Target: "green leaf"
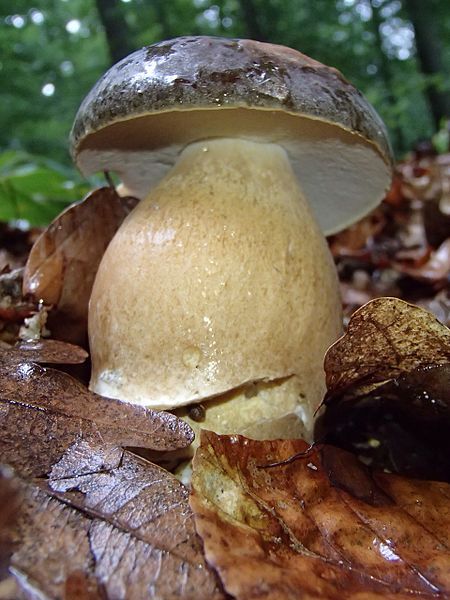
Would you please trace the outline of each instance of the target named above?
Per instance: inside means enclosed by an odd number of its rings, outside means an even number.
[[[47,224],[52,220],[68,205],[83,198],[92,186],[88,183],[81,180],[77,173],[65,167],[41,157],[35,157],[22,152],[7,151],[0,155],[0,221],[24,220],[33,226],[42,226]]]

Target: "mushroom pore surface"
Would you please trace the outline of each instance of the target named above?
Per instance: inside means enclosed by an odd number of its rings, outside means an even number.
[[[286,151],[277,144],[231,139],[211,139],[188,144],[171,170],[126,219],[109,246],[100,265],[90,301],[89,330],[92,361],[91,389],[99,394],[155,408],[174,409],[201,401],[206,403],[206,420],[200,425],[221,432],[245,433],[251,437],[287,437],[309,433],[313,415],[324,393],[323,355],[341,331],[341,309],[336,272],[328,248],[293,172]]]

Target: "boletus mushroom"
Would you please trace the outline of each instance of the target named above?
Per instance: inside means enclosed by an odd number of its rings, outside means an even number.
[[[144,47],[112,67],[89,93],[79,109],[72,132],[72,154],[84,175],[103,170],[117,172],[128,192],[142,199],[111,241],[98,270],[90,302],[89,331],[92,365],[91,389],[103,395],[160,409],[174,410],[196,427],[205,427],[221,433],[241,433],[253,438],[310,437],[314,412],[324,393],[323,357],[327,348],[341,334],[341,306],[336,273],[324,236],[349,225],[371,210],[381,199],[391,179],[391,157],[384,124],[363,96],[338,72],[288,48],[254,41],[204,37],[184,37]]]

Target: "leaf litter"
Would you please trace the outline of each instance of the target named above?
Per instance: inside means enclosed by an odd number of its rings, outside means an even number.
[[[25,360],[28,351],[32,360],[47,363],[74,359],[74,348],[69,344],[42,341],[0,353],[0,417],[2,430],[8,432],[1,439],[0,460],[14,467],[22,491],[16,524],[10,528],[10,537],[15,543],[10,568],[23,597],[80,598],[223,598],[218,579],[205,563],[200,541],[195,532],[186,489],[169,473],[126,450],[122,446],[136,446],[165,452],[187,446],[194,437],[189,427],[175,416],[103,398],[89,391],[79,382],[66,373]]]
[[[84,200],[69,207],[58,216],[42,233],[33,245],[25,267],[23,283],[23,293],[54,307],[50,314],[49,324],[53,337],[76,343],[86,343],[87,327],[88,303],[98,266],[107,246],[124,219],[139,201],[135,198],[119,196],[113,187],[103,187],[92,192]]]
[[[194,459],[191,506],[195,514],[197,530],[204,542],[207,560],[218,570],[226,591],[238,599],[325,599],[329,600],[387,598],[385,599],[450,597],[450,488],[447,484],[409,480],[392,474],[372,473],[351,454],[331,446],[313,449],[305,459],[272,469],[260,468],[268,462],[281,461],[309,447],[301,440],[256,441],[237,436],[219,436],[211,432],[203,432],[201,445]],[[331,480],[330,473],[336,473],[338,467],[342,471],[350,485],[346,487]]]
[[[446,483],[410,480],[390,474],[373,472],[347,452],[322,444],[312,449],[300,441],[255,442],[229,435],[233,449],[222,443],[219,465],[209,458],[211,482],[199,451],[196,475],[208,482],[203,500],[194,487],[193,503],[223,502],[244,521],[245,537],[233,530],[228,517],[214,528],[203,515],[196,516],[199,532],[207,522],[204,539],[208,559],[219,571],[229,593],[233,587],[237,597],[276,597],[333,598],[410,597],[414,591],[421,597],[448,597],[448,581],[439,579],[443,564],[448,573],[449,491]],[[165,547],[174,530],[164,506],[169,495],[175,508],[181,491],[180,508],[186,509],[186,490],[171,475],[122,448],[140,438],[142,413],[134,417],[131,434],[125,424],[130,415],[119,417],[123,405],[97,397],[64,373],[35,365],[83,360],[82,355],[66,348],[66,359],[57,358],[62,349],[23,348],[24,356],[5,360],[0,346],[3,382],[16,370],[16,383],[22,378],[28,382],[21,390],[17,408],[47,415],[47,422],[24,419],[22,437],[13,435],[9,448],[40,439],[41,452],[22,451],[16,461],[24,493],[19,528],[22,545],[16,547],[13,568],[25,597],[36,594],[68,598],[124,597],[125,589],[128,597],[223,597],[221,587],[204,562],[198,538],[177,528],[187,543]],[[449,178],[435,158],[415,156],[397,167],[397,177],[384,205],[360,224],[330,240],[340,277],[346,315],[375,296],[392,294],[417,302],[449,323],[450,301],[448,290],[448,213],[440,185]],[[341,357],[339,368],[329,368],[329,377],[340,385],[331,384],[324,414],[344,415],[350,399],[388,387],[401,388],[401,405],[418,404],[412,412],[421,419],[437,419],[423,395],[431,391],[446,419],[448,404],[448,358],[431,339],[411,340],[417,331],[403,323],[403,334],[410,337],[409,349],[393,347],[386,367],[383,343],[380,354],[366,350],[373,340],[373,331],[368,333],[360,371]],[[114,223],[89,264],[79,264],[77,250],[86,248],[79,223],[75,217],[60,221],[61,236],[50,226],[28,272],[37,293],[51,303],[52,335],[84,344],[86,331],[87,298],[101,255],[114,232]],[[304,459],[273,469],[249,468],[250,483],[241,472],[236,480],[228,472],[219,491],[212,481],[224,466],[229,469],[230,452],[240,451],[244,462],[252,459],[248,444],[263,444],[256,468],[308,450]],[[398,558],[395,534],[407,548],[410,534],[414,540],[431,534],[438,543],[433,546],[437,554],[425,554],[418,571],[413,560]],[[36,312],[36,304],[19,295],[12,302],[12,311],[2,313],[2,340],[14,341],[15,321]],[[311,517],[299,518],[307,506],[296,490],[294,504],[290,503],[291,485],[301,479],[315,516],[324,514],[316,537],[312,534]],[[377,523],[381,541],[375,549],[360,543],[355,515],[362,514],[371,532]],[[159,428],[141,438],[140,446],[161,449],[175,420]],[[100,211],[118,199],[110,187],[92,193],[86,215],[96,202]],[[391,512],[406,512],[414,522],[426,523],[427,532],[395,524]],[[160,577],[146,578],[142,561],[158,556]],[[399,472],[408,472],[409,466],[383,456],[379,463]],[[10,388],[0,408],[0,415],[8,415],[16,402]],[[204,574],[204,580],[190,596],[193,564]],[[211,541],[217,533],[227,551],[211,557]],[[290,521],[269,521],[281,510],[299,522],[300,534]],[[291,558],[294,551],[319,562],[304,563],[297,578],[298,557]],[[110,430],[104,413],[108,404],[116,414]],[[185,545],[195,548],[193,561],[183,562]],[[277,563],[263,583],[258,575],[267,571],[267,560]],[[430,344],[437,362],[421,361]],[[351,508],[350,513],[335,509],[344,497]],[[390,405],[397,402],[391,389],[382,390]],[[149,495],[158,491],[162,483],[169,485],[147,505]],[[411,445],[397,443],[398,454],[411,451]],[[129,207],[118,207],[118,226]],[[365,430],[362,441],[380,442]],[[369,457],[353,444],[351,448],[363,460]],[[175,562],[169,569],[165,557],[173,552]],[[61,405],[51,403],[54,393],[61,394]],[[16,426],[25,413],[17,412],[12,421]],[[266,496],[260,507],[255,501],[265,489]],[[162,506],[161,520],[150,511]],[[351,555],[344,562],[339,544]],[[162,588],[161,571],[171,584]],[[180,595],[179,576],[187,583]],[[402,566],[400,579],[391,567]],[[437,581],[424,572],[430,566]],[[66,248],[67,227],[73,229]],[[377,465],[373,452],[366,461]],[[62,534],[48,537],[49,528]],[[192,525],[192,515],[188,509],[186,520]],[[333,421],[327,432],[339,429]],[[368,509],[386,511],[375,516]],[[279,480],[280,471],[292,474]],[[259,543],[250,549],[248,545],[255,538]],[[62,432],[64,444],[55,443]],[[380,553],[386,560],[379,569]],[[149,422],[156,416],[147,410]],[[233,581],[224,573],[229,567]],[[261,506],[269,512],[262,518]],[[44,378],[43,388],[35,381]],[[13,276],[20,282],[21,272]],[[252,502],[247,503],[248,489]]]
[[[380,298],[370,302],[354,313],[350,320],[346,334],[327,351],[324,364],[328,390],[324,402],[325,410],[316,422],[314,439],[352,451],[368,464],[409,476],[440,480],[450,482],[450,349],[450,330],[425,311],[396,298]]]

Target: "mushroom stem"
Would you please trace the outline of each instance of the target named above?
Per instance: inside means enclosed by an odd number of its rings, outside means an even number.
[[[282,417],[306,402],[308,416],[303,415],[302,420],[309,420],[324,391],[323,358],[326,349],[339,335],[341,328],[341,311],[336,272],[324,238],[317,225],[283,148],[275,144],[233,139],[215,139],[192,143],[183,150],[175,166],[127,218],[106,251],[97,275],[90,303],[89,328],[93,368],[90,388],[103,395],[158,408],[174,408],[216,396],[255,382],[297,380],[291,406],[268,410]],[[263,420],[265,416],[252,414],[251,418]],[[271,403],[263,393],[267,407]]]

